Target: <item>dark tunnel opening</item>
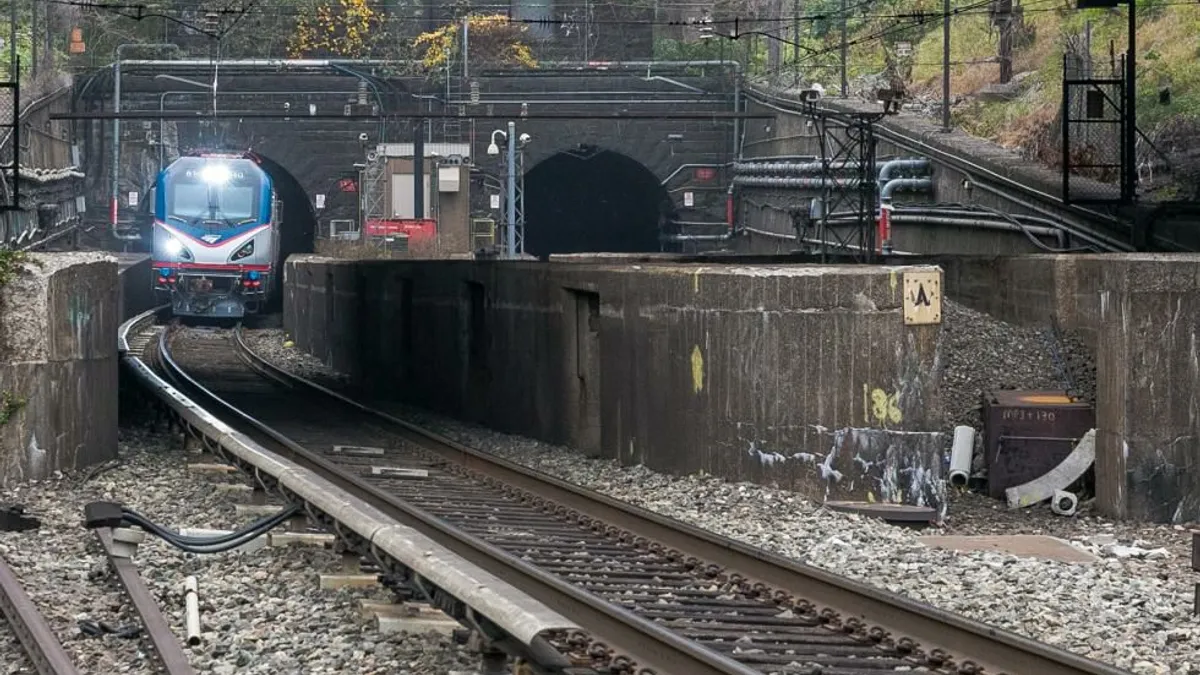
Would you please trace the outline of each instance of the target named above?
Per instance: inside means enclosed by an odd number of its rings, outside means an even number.
[[[671,212],[670,198],[657,177],[639,162],[619,153],[591,148],[557,153],[537,164],[525,176],[525,253],[541,257],[553,254],[595,252],[631,253],[660,251],[660,224]]]
[[[281,204],[282,222],[280,241],[280,261],[284,261],[291,254],[313,253],[317,228],[317,216],[308,193],[296,178],[280,164],[265,156],[254,152],[248,152],[248,156],[257,161],[273,182]]]

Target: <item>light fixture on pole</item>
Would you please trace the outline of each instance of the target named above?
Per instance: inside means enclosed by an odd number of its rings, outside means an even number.
[[[493,130],[487,152],[488,156],[497,156],[501,153],[496,139],[498,135],[505,138],[507,147],[506,206],[505,250],[507,258],[516,258],[518,246],[517,190],[517,163],[516,156],[518,145],[523,149],[531,140],[530,134],[521,134],[518,139],[515,129],[515,122],[508,122],[506,130]]]
[[[487,149],[487,154],[490,156],[498,156],[500,153],[499,147],[496,141],[496,135],[506,136],[506,132],[503,130],[493,130],[490,143]]]

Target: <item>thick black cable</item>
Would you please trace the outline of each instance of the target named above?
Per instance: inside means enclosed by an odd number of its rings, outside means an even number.
[[[291,505],[274,515],[265,517],[236,532],[208,537],[199,537],[185,536],[158,525],[141,514],[126,508],[121,508],[124,521],[137,526],[178,548],[187,552],[202,554],[220,553],[237,548],[260,536],[301,511],[300,505]]]

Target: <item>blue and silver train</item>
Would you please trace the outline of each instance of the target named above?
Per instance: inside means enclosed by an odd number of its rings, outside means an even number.
[[[281,251],[283,212],[274,182],[252,154],[203,154],[179,158],[158,174],[153,193],[152,258],[155,290],[161,301],[169,301],[175,316],[226,319],[236,319],[260,312],[277,300],[281,290],[282,263],[289,251]]]

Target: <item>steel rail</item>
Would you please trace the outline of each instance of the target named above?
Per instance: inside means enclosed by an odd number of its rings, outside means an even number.
[[[703,646],[563,580],[418,508],[363,481],[288,438],[218,396],[195,379],[175,361],[170,350],[171,333],[165,330],[159,337],[158,355],[163,367],[197,393],[228,412],[235,418],[278,447],[283,455],[343,489],[354,493],[387,515],[433,539],[464,559],[494,573],[528,595],[584,627],[598,639],[635,659],[641,668],[663,675],[762,675],[759,671]]]
[[[868,630],[881,629],[898,641],[907,640],[937,661],[966,666],[969,673],[1007,673],[1011,675],[1131,675],[1125,671],[1005,630],[933,607],[784,557],[574,485],[535,470],[481,452],[386,413],[364,405],[277,366],[252,351],[237,330],[236,340],[239,351],[267,372],[312,389],[397,427],[405,440],[419,444],[484,475],[535,494],[606,523],[747,577],[751,583],[760,583],[837,612],[843,624]]]
[[[24,590],[12,569],[4,559],[0,557],[0,608],[39,675],[80,675],[78,670],[68,656],[54,633],[32,600]]]
[[[155,322],[165,305],[128,319],[118,330],[118,348],[122,355],[122,363],[171,414],[185,431],[202,442],[206,449],[238,466],[266,490],[278,493],[286,500],[304,502],[311,517],[330,526],[349,549],[374,558],[398,576],[408,578],[412,589],[467,627],[477,630],[495,647],[538,666],[532,671],[538,675],[597,675],[591,669],[572,667],[574,651],[569,658],[552,644],[555,635],[570,636],[569,646],[586,637],[579,626],[520,592],[505,581],[460,559],[432,540],[399,523],[312,472],[269,451],[221,421],[155,372],[162,371],[157,328],[167,328]]]
[[[100,542],[128,597],[140,618],[154,649],[163,665],[169,675],[195,675],[196,672],[190,664],[179,641],[172,632],[158,605],[151,595],[132,560],[122,555],[115,549],[112,528],[102,527],[95,529],[96,537]]]

